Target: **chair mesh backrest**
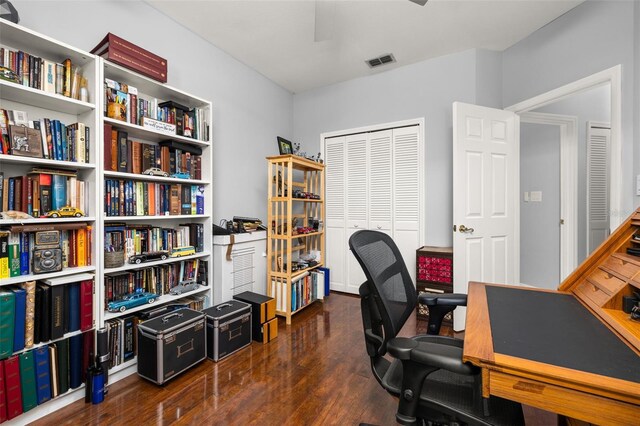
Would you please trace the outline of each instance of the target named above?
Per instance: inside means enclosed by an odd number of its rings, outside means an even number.
[[[381,315],[385,332],[384,340],[395,337],[415,308],[417,299],[415,288],[402,257],[394,241],[385,233],[375,231],[363,230],[355,233],[350,237],[349,244],[352,252],[361,266],[369,282],[373,285],[371,289],[372,293],[377,296],[378,307]]]

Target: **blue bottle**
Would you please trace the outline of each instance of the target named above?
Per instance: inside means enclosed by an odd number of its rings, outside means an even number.
[[[96,368],[92,377],[92,386],[91,384],[92,392],[92,404],[98,404],[104,401],[104,386],[105,385],[104,380],[105,378],[104,371],[99,364]]]

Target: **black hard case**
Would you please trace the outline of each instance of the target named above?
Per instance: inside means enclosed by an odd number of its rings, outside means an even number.
[[[206,309],[202,311],[206,315],[207,329],[207,357],[214,361],[218,361],[251,344],[252,334],[251,320],[252,314],[250,305],[240,301],[232,300]]]
[[[157,384],[162,384],[206,358],[205,331],[205,318],[204,313],[185,308],[170,313],[144,322],[138,325],[138,359],[137,366],[139,375]]]

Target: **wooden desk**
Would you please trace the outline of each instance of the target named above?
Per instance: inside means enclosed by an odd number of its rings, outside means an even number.
[[[495,395],[554,412],[570,418],[606,425],[640,425],[640,322],[631,320],[622,310],[623,297],[640,291],[640,257],[627,254],[627,247],[640,248],[640,222],[639,208],[559,286],[559,291],[470,283],[463,359],[482,368],[484,396]]]
[[[627,425],[638,424],[640,420],[640,383],[623,380],[530,359],[535,357],[514,356],[494,350],[494,346],[500,346],[505,341],[494,342],[497,336],[492,335],[490,302],[487,296],[487,289],[491,286],[480,283],[470,283],[463,359],[482,368],[484,396],[494,395],[516,401],[573,418],[598,424],[615,425]],[[551,296],[560,296],[572,297],[571,293],[529,289],[514,287],[506,287],[522,293],[522,299],[535,292],[543,292]],[[553,319],[554,312],[542,311],[538,314]],[[640,367],[640,356],[624,344],[622,345],[638,358],[636,364]],[[527,339],[526,330],[519,330],[521,337]],[[614,359],[601,359],[602,363],[616,362]],[[536,333],[532,338],[540,340],[540,333]],[[606,331],[617,337],[609,328],[605,327]],[[576,332],[586,332],[577,326]],[[519,325],[515,317],[512,325]],[[541,340],[540,345],[548,344]],[[593,345],[599,345],[594,339]]]

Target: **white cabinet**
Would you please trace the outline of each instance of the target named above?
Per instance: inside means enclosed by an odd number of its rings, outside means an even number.
[[[410,272],[415,281],[415,250],[422,245],[423,233],[422,223],[423,211],[423,169],[422,131],[419,125],[408,126],[325,138],[326,188],[326,225],[327,265],[331,270],[331,289],[356,294],[365,277],[359,265],[348,249],[348,240],[352,234],[362,229],[376,230],[391,235],[398,245]]]
[[[256,232],[230,235],[213,236],[214,292],[213,297],[214,305],[230,300],[236,295],[245,291],[250,291],[266,295],[266,231],[254,231]]]

